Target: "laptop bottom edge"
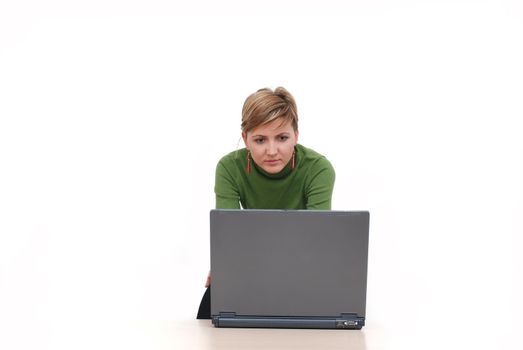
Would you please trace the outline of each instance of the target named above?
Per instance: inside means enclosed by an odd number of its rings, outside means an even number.
[[[360,330],[365,324],[365,319],[351,314],[345,314],[339,317],[285,317],[279,316],[275,317],[267,316],[237,316],[233,314],[221,314],[212,318],[212,322],[215,327],[244,328],[298,328],[321,329],[353,329]]]

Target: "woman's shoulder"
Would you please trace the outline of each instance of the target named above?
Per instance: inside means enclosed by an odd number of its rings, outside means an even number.
[[[298,143],[296,146],[297,151],[302,155],[302,158],[305,164],[323,167],[328,167],[332,168],[331,164],[327,157],[310,148],[304,146]]]
[[[309,148],[300,145],[300,148],[296,148],[298,152],[302,152],[302,157],[301,165],[304,175],[305,182],[311,186],[327,186],[332,189],[336,176],[334,168],[329,160],[323,155]]]
[[[232,169],[242,165],[246,161],[247,155],[247,149],[243,148],[231,152],[223,156],[218,162],[217,166],[218,168],[223,167],[228,169]]]

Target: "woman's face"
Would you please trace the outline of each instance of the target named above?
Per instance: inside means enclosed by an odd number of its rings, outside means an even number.
[[[298,131],[294,130],[290,121],[281,125],[281,120],[277,119],[269,123],[257,127],[251,130],[246,134],[242,134],[246,147],[250,152],[252,158],[256,164],[268,173],[274,174],[280,172],[290,160],[294,151],[294,147],[297,143],[298,137]]]

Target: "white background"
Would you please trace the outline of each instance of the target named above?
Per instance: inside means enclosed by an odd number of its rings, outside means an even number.
[[[384,348],[430,348],[434,347],[515,349],[522,345],[515,331],[521,327],[523,200],[523,7],[519,1],[321,1],[194,1],[185,3],[168,1],[1,1],[0,5],[0,340],[14,348],[51,346],[43,324],[73,320],[169,320],[194,318],[209,266],[208,212],[214,206],[214,167],[221,156],[241,146],[240,139],[241,106],[248,95],[261,87],[285,86],[297,99],[300,121],[300,142],[329,157],[337,172],[333,209],[371,211],[371,227],[366,338],[369,349],[382,344]]]

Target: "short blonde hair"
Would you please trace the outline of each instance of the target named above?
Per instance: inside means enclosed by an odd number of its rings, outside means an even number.
[[[241,128],[243,133],[247,133],[254,128],[280,118],[283,124],[290,121],[294,131],[298,130],[298,119],[296,103],[292,95],[284,87],[277,87],[274,91],[268,88],[263,88],[252,94],[245,100],[242,111],[242,121]]]

